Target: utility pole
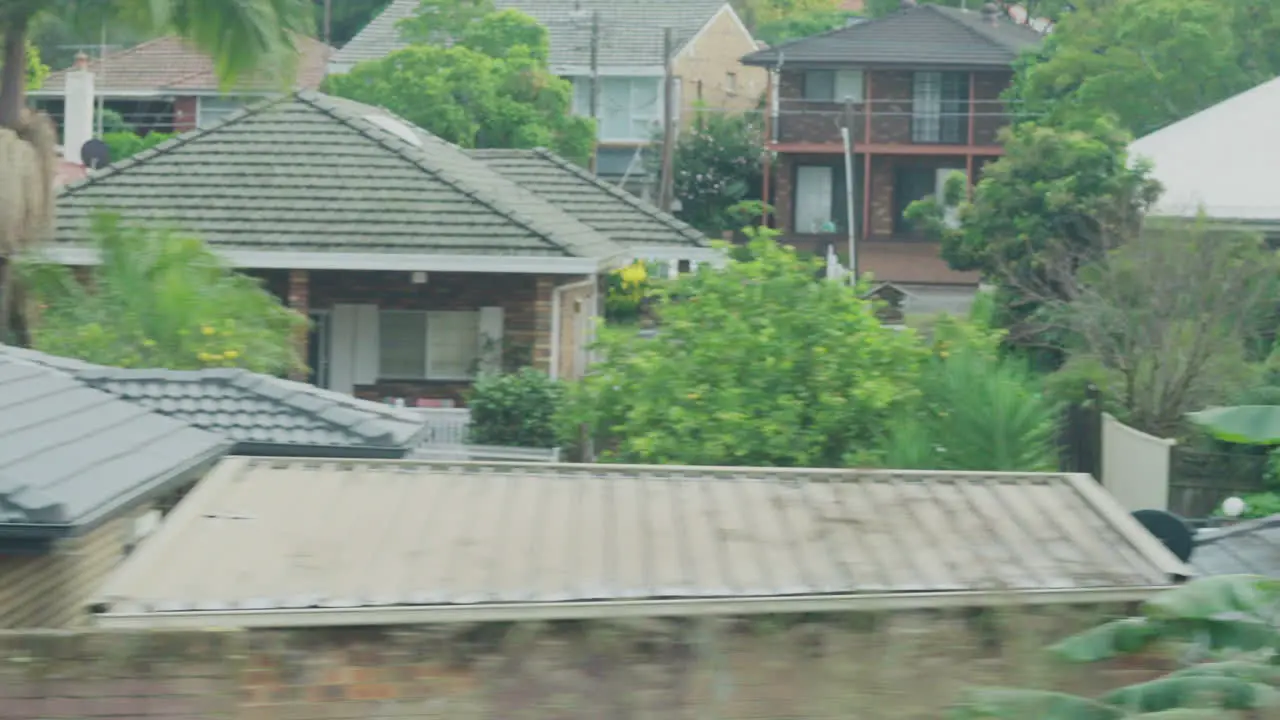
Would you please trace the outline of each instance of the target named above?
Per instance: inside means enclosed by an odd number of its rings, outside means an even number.
[[[663,138],[659,192],[660,208],[670,213],[672,207],[674,190],[673,173],[675,142],[674,106],[676,102],[673,60],[673,30],[669,27],[664,29],[663,51],[664,55]]]
[[[332,0],[324,0],[323,13],[323,40],[326,45],[331,45],[332,41]]]
[[[589,113],[596,125],[596,139],[590,161],[590,169],[593,175],[597,172],[597,163],[599,128],[599,115],[598,111],[599,99],[599,55],[600,33],[600,18],[598,10],[592,10],[589,51]]]
[[[855,220],[855,199],[857,195],[855,185],[855,176],[853,168],[854,156],[853,130],[855,119],[853,97],[845,97],[843,124],[841,134],[844,146],[844,154],[846,189],[847,229],[849,261],[849,268],[851,276],[851,284],[856,284],[858,280],[858,268]]]

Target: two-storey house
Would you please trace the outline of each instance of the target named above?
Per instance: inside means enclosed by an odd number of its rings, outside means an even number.
[[[919,235],[902,216],[910,202],[940,193],[947,178],[958,170],[974,183],[985,164],[1002,155],[998,132],[1009,122],[1006,107],[1000,97],[1012,78],[1012,63],[1023,50],[1038,45],[1041,34],[1007,19],[991,4],[980,12],[906,2],[899,12],[752,53],[743,63],[771,70],[768,147],[774,159],[773,185],[768,196],[775,208],[775,223],[785,239],[801,249],[824,253],[833,248],[846,259],[851,236],[855,241],[858,272],[872,272],[879,281],[926,286],[976,285],[977,275],[951,271],[940,257],[938,246]],[[852,142],[847,154],[843,128]]]
[[[551,47],[550,68],[556,75],[571,80],[574,87],[573,112],[596,117],[598,127],[597,174],[634,188],[646,185],[646,168],[639,153],[658,135],[664,115],[664,80],[667,70],[664,46],[666,30],[671,30],[673,56],[671,60],[678,102],[673,112],[677,119],[689,120],[698,102],[719,110],[748,110],[756,108],[768,82],[766,70],[742,65],[741,56],[758,48],[751,34],[728,2],[718,0],[495,0],[495,8],[521,11],[547,27]],[[421,0],[395,0],[376,18],[333,56],[328,68],[331,73],[347,73],[356,63],[379,59],[406,46],[400,23],[417,13]]]

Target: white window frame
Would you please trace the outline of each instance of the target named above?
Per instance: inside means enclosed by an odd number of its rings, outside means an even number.
[[[445,374],[433,372],[432,341],[432,317],[460,314],[471,316],[474,320],[476,326],[477,342],[472,363],[477,369],[484,362],[480,345],[484,342],[481,324],[481,312],[477,310],[461,310],[439,311],[390,309],[379,309],[379,315],[392,314],[420,316],[423,322],[424,366],[420,375],[392,375],[384,374],[379,360],[378,377],[379,381],[403,381],[407,382],[440,381],[473,381],[476,377],[476,373],[462,374]],[[379,358],[383,355],[380,350]]]
[[[196,96],[196,129],[204,129],[223,120],[251,103],[251,99],[238,96]],[[206,121],[206,113],[209,106],[222,105],[214,111],[218,114],[210,121]]]
[[[662,121],[664,100],[663,78],[646,76],[642,77],[603,76],[598,78],[599,83],[597,103],[598,121],[597,125],[598,139],[603,142],[649,142],[652,138],[652,131]],[[609,134],[604,120],[609,103],[617,99],[609,97],[610,88],[622,88],[624,82],[626,89],[627,117],[628,130],[626,134]],[[586,117],[590,111],[590,77],[574,77],[573,112]],[[637,92],[644,92],[646,88],[652,88],[655,100],[652,104],[652,112],[637,113]],[[680,89],[677,84],[675,95],[679,97]]]
[[[825,181],[820,183],[826,186],[826,223],[837,224],[834,216],[835,204],[834,199],[835,177],[836,166],[826,165],[797,165],[796,172],[795,187],[793,191],[793,221],[795,226],[792,230],[797,234],[824,234],[821,226],[815,227],[820,219],[816,217],[806,224],[802,222],[801,213],[803,207],[806,212],[817,202],[805,203],[805,200],[818,196],[818,192],[802,192],[804,182],[803,178],[807,175],[819,180],[813,171],[819,171],[825,175]]]

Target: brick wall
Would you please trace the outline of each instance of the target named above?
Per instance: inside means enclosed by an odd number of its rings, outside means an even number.
[[[180,133],[196,129],[198,118],[198,102],[196,97],[189,96],[175,98],[173,104],[174,116],[173,123],[174,131]]]
[[[1150,657],[1119,664],[1077,667],[1056,666],[1046,662],[1042,646],[1068,632],[1095,623],[1100,615],[1078,611],[973,617],[959,614],[840,615],[796,621],[785,618],[666,620],[545,625],[423,626],[408,628],[318,629],[283,631],[152,633],[104,632],[1,634],[0,720],[51,718],[297,720],[392,718],[517,718],[561,720],[716,718],[721,720],[836,717],[863,720],[932,720],[968,686],[976,684],[1052,688],[1095,695],[1119,685],[1148,679],[1172,667],[1164,657]]]
[[[674,61],[675,74],[681,79],[681,119],[686,125],[694,118],[697,102],[705,103],[709,108],[743,111],[755,111],[766,87],[768,72],[762,68],[743,66],[740,58],[756,49],[754,40],[729,12],[721,12],[715,16],[690,45],[681,52]]]
[[[1000,101],[1000,96],[1012,81],[1012,72],[993,72],[975,74],[975,96],[974,143],[979,146],[999,144],[999,132],[1009,124],[1005,104]]]

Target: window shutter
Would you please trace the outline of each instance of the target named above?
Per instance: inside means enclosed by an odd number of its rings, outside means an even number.
[[[380,322],[378,305],[370,304],[353,305],[355,318],[355,345],[352,376],[355,385],[373,385],[378,381],[380,358]]]
[[[502,371],[502,349],[504,333],[504,310],[501,306],[481,307],[479,311],[478,355],[480,359],[480,371],[486,373],[497,373]]]

